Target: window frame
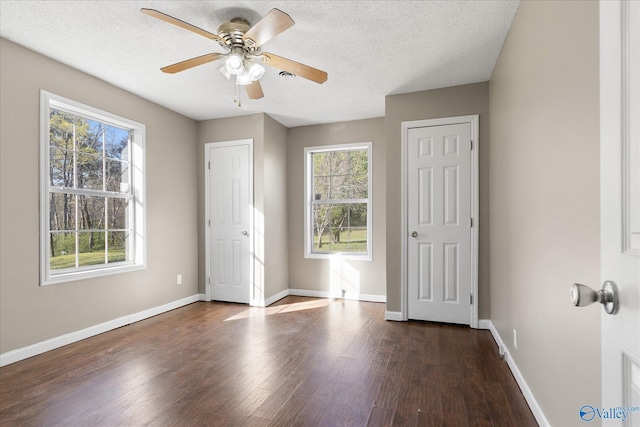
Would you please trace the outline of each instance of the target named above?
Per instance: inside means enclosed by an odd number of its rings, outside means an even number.
[[[40,90],[40,237],[40,282],[41,286],[93,278],[145,269],[146,265],[146,225],[145,150],[145,125],[134,121],[66,98],[46,91]],[[130,131],[130,176],[131,196],[128,202],[132,204],[130,216],[131,232],[128,238],[128,260],[116,262],[112,264],[101,264],[77,267],[60,270],[51,270],[50,265],[49,243],[50,227],[49,221],[50,205],[50,195],[53,191],[49,181],[50,155],[50,112],[51,108],[77,115]],[[85,190],[72,189],[71,194],[85,195]],[[111,193],[105,190],[97,192],[106,197],[120,193]]]
[[[371,261],[373,257],[372,253],[373,246],[372,209],[373,204],[372,183],[373,155],[372,142],[362,142],[306,147],[304,149],[304,257],[310,259],[330,259],[337,256],[344,259],[367,261]],[[313,220],[312,216],[313,208],[313,160],[312,155],[316,153],[342,151],[352,151],[354,150],[366,150],[368,163],[367,172],[368,189],[366,202],[367,206],[367,253],[340,252],[313,252]],[[344,199],[345,203],[354,202],[362,203],[363,199]]]

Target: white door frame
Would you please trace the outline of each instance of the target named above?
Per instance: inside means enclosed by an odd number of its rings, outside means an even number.
[[[479,166],[478,162],[479,140],[479,115],[462,116],[402,122],[401,173],[401,287],[401,308],[402,320],[408,320],[408,225],[407,217],[408,213],[408,187],[407,183],[408,165],[408,139],[409,129],[416,128],[469,123],[471,127],[471,139],[472,143],[471,158],[471,211],[473,223],[471,230],[471,289],[473,301],[470,305],[471,315],[471,328],[478,328],[478,247],[479,217]]]
[[[211,301],[211,287],[210,283],[212,275],[211,266],[210,218],[211,220],[210,203],[210,154],[210,149],[245,145],[249,145],[249,198],[250,202],[249,225],[249,251],[250,255],[249,266],[250,305],[254,305],[255,295],[254,265],[255,261],[254,238],[255,234],[254,219],[254,168],[253,164],[254,158],[253,139],[236,140],[207,143],[204,144],[205,156],[205,215],[204,219],[205,239],[205,271],[206,281],[205,288],[206,292],[205,297],[205,301]]]
[[[637,74],[632,67],[632,51],[638,47],[633,28],[638,25],[631,10],[632,1],[599,1],[600,45],[600,149],[601,283],[609,279],[618,285],[620,311],[613,316],[601,312],[601,408],[631,406],[632,382],[631,366],[640,360],[640,351],[638,307],[640,286],[637,281],[640,263],[640,249],[632,243],[632,221],[637,215],[632,209],[631,201],[634,195],[631,182],[633,138],[637,138],[632,130],[637,120],[637,113],[632,110],[634,91],[637,86]],[[619,418],[602,419],[602,426],[622,425]],[[599,284],[593,284],[593,288],[599,288]],[[634,417],[640,414],[633,412]]]

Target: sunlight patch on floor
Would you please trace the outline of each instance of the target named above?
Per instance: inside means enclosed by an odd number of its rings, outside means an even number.
[[[331,303],[331,299],[318,299],[316,300],[271,306],[263,308],[261,307],[251,307],[244,311],[224,320],[227,321],[245,319],[255,317],[260,317],[277,314],[293,312],[318,308],[325,307]]]

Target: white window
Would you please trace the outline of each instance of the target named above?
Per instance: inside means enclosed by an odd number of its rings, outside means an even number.
[[[346,257],[356,259],[371,259],[372,250],[371,225],[371,143],[359,143],[305,148],[305,258],[325,258],[333,254],[340,254]]]
[[[41,90],[41,132],[40,136],[41,200],[41,285],[47,285],[145,268],[145,216],[144,147],[145,129],[143,125],[49,93]]]

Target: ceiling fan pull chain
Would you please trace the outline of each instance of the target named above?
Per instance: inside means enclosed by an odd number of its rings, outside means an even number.
[[[240,86],[237,82],[237,77],[236,75],[235,93],[234,98],[234,102],[237,102],[239,108],[240,106],[241,108],[241,97]]]
[[[237,81],[237,77],[236,75],[236,80],[234,86],[234,103],[238,103],[238,99],[239,93]]]

